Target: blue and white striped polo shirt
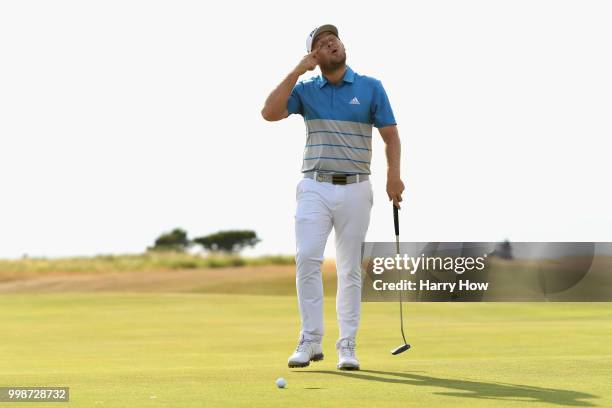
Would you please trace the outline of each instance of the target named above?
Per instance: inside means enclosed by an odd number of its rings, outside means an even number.
[[[357,74],[348,65],[343,80],[337,85],[330,84],[322,75],[298,82],[293,89],[287,104],[289,114],[299,113],[303,116],[306,126],[307,136],[302,168],[302,172],[316,171],[355,174],[370,174],[370,169],[372,142],[372,126],[379,128],[396,124],[393,112],[386,93],[380,81],[374,78]]]

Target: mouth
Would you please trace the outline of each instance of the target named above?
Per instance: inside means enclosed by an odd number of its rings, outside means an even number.
[[[338,49],[333,49],[331,52],[331,54],[336,55],[338,53]]]

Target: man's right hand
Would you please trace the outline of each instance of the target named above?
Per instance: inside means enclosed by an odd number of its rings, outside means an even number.
[[[306,55],[295,68],[294,71],[299,75],[301,75],[308,71],[312,71],[316,68],[318,64],[317,55],[317,50],[313,50],[313,51]]]
[[[286,118],[289,114],[287,108],[288,100],[294,87],[300,76],[308,71],[314,70],[318,64],[317,55],[317,51],[315,50],[304,56],[300,62],[274,90],[270,94],[267,99],[261,112],[263,118],[268,121],[276,121]]]

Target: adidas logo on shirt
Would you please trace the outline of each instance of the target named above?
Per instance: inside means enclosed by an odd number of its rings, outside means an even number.
[[[358,101],[357,97],[354,97],[349,103],[349,104],[358,105],[360,104],[359,99]]]

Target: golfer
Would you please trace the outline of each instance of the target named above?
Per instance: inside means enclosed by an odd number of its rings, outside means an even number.
[[[336,308],[339,327],[339,338],[336,344],[338,356],[337,369],[358,370],[360,365],[355,352],[360,316],[361,284],[361,246],[367,232],[373,200],[372,186],[369,179],[372,143],[372,126],[376,127],[384,141],[388,166],[386,191],[390,200],[398,207],[404,187],[400,174],[400,142],[393,112],[384,88],[379,80],[356,73],[346,63],[346,52],[335,25],[323,25],[312,31],[307,37],[306,48],[307,54],[267,98],[261,115],[268,121],[278,121],[292,114],[300,114],[304,118],[307,134],[302,166],[303,178],[299,181],[296,191],[297,208],[295,215],[296,250],[296,281],[299,309],[301,317],[301,330],[298,346],[288,360],[289,367],[304,367],[323,358],[321,343],[324,332],[323,317],[323,292],[321,270],[325,246],[332,227],[335,231],[337,285]],[[299,76],[320,66],[322,75],[298,82]]]

